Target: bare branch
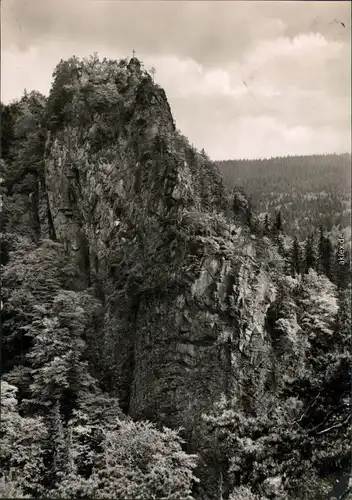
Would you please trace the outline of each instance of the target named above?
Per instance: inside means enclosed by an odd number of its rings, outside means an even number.
[[[344,421],[338,424],[332,426],[317,433],[318,434],[322,434],[327,432],[333,429],[342,427],[344,425],[350,420],[351,416],[351,413]]]

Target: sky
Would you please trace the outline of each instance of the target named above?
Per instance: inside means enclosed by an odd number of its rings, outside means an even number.
[[[165,89],[177,126],[198,149],[204,148],[214,160],[241,158],[267,158],[284,155],[351,152],[351,104],[350,55],[351,2],[290,1],[232,1],[62,0],[1,0],[2,49],[1,60],[1,100],[6,103],[22,95],[24,88],[48,94],[54,68],[59,61],[73,55],[84,57],[97,52],[99,56],[116,59],[130,57],[133,49],[146,68],[156,67],[155,81]]]

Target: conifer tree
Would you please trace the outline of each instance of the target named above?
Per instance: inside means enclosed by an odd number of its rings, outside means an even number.
[[[283,268],[282,270],[284,275],[288,275],[291,274],[290,256],[285,244],[285,239],[283,234],[278,233],[275,238],[276,243],[278,252],[281,257],[282,257],[283,263]]]
[[[331,241],[329,237],[326,237],[325,240],[324,258],[323,263],[323,267],[326,275],[330,280],[332,277],[332,271],[333,251],[333,247]]]
[[[269,215],[270,214],[266,213],[264,221],[264,233],[267,237],[270,233],[270,224]]]
[[[333,259],[332,257],[331,271],[332,279],[340,289],[348,289],[351,285],[351,256],[342,246],[341,242],[338,241],[332,251]]]
[[[323,272],[324,267],[323,263],[324,259],[325,241],[325,238],[324,229],[322,225],[320,225],[319,230],[319,244],[318,248],[319,252],[319,259],[318,270],[321,272]]]
[[[279,208],[276,213],[275,220],[273,228],[274,234],[278,234],[282,232],[283,228],[283,226],[281,210]]]
[[[323,226],[320,226],[319,235],[319,259],[318,268],[320,272],[324,274],[331,280],[332,274],[332,259],[333,251],[331,242],[329,238],[325,235],[324,231]]]
[[[312,233],[310,234],[309,234],[306,240],[305,249],[305,273],[309,273],[309,269],[316,269],[317,265],[317,257],[314,238],[314,234]]]
[[[52,408],[49,423],[49,438],[47,447],[52,459],[51,464],[51,471],[49,473],[49,484],[56,486],[61,477],[67,471],[68,457],[68,450],[66,445],[65,434],[61,413],[60,402],[57,398]]]
[[[295,275],[300,273],[301,269],[301,261],[300,248],[298,240],[296,236],[295,236],[293,241],[291,253],[291,274],[294,278]]]

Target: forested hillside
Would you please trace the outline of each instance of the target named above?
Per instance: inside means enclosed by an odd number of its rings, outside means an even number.
[[[345,237],[350,240],[351,214],[351,154],[337,155],[325,155],[281,157],[262,160],[233,160],[217,162],[227,185],[232,188],[236,185],[241,185],[251,198],[254,210],[264,217],[267,213],[273,222],[277,210],[281,210],[285,232],[293,237],[303,240],[313,231],[318,229],[321,225],[329,232],[337,233],[342,229],[349,227],[349,231],[344,231]]]
[[[216,165],[202,152],[197,151],[177,129],[163,88],[155,84],[138,59],[114,61],[92,56],[82,60],[74,57],[57,65],[48,99],[34,90],[12,104],[1,106],[1,226],[0,241],[2,360],[1,364],[0,497],[4,498],[109,498],[117,500],[320,500],[351,495],[350,472],[351,403],[350,398],[351,362],[350,342],[351,320],[349,257],[345,240],[334,247],[324,226],[316,238],[303,243],[285,234],[286,212],[265,223],[253,211],[248,198],[239,186],[226,187]],[[320,188],[332,188],[325,178]]]

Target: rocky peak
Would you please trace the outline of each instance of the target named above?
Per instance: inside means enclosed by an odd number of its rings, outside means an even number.
[[[241,400],[243,383],[251,384],[257,395],[264,390],[262,372],[246,376],[247,357],[261,356],[265,371],[270,348],[265,326],[266,311],[275,297],[275,286],[269,274],[256,259],[255,238],[250,236],[245,220],[249,212],[248,204],[243,194],[231,195],[225,188],[217,168],[204,153],[200,154],[176,129],[165,92],[140,70],[140,62],[133,57],[126,68],[108,61],[101,63],[93,60],[74,63],[85,76],[66,83],[70,91],[63,124],[52,132],[47,142],[45,164],[45,182],[50,216],[56,235],[86,274],[88,284],[103,291],[106,302],[104,333],[107,344],[115,346],[106,354],[112,382],[111,390],[118,395],[124,410],[135,416],[174,426],[184,425],[188,440],[202,449],[202,432],[193,426],[195,416],[210,408],[224,394]],[[234,209],[241,215],[234,218]],[[58,92],[54,84],[52,92]]]

